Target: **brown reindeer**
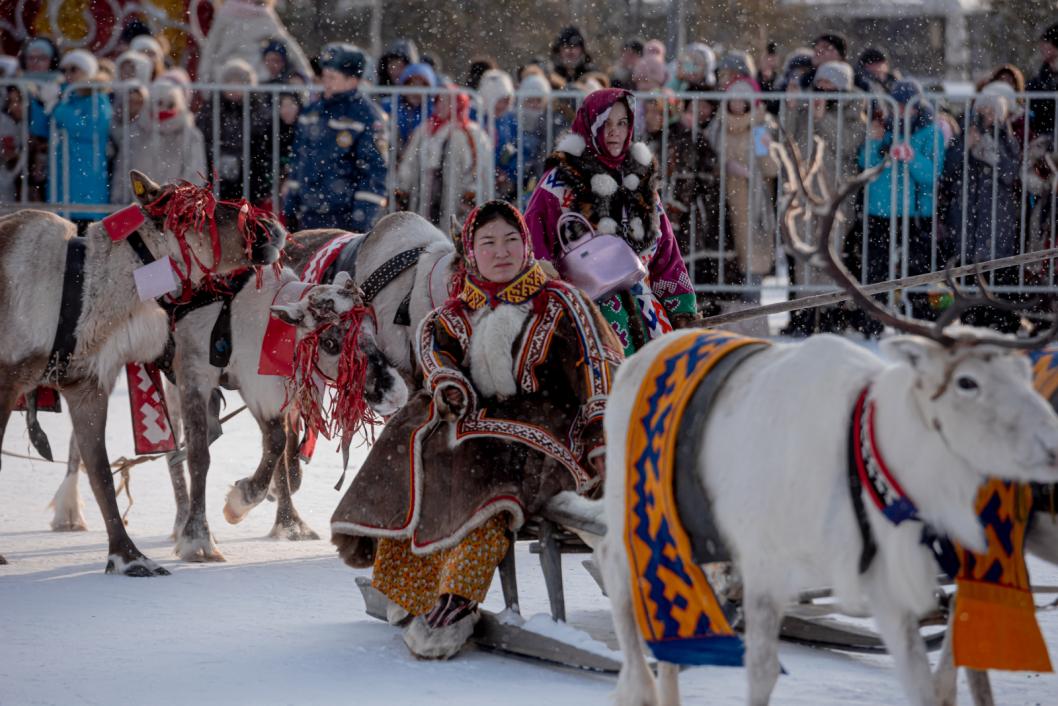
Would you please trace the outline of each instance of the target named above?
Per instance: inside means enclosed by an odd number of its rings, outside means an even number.
[[[161,186],[135,170],[129,176],[144,220],[126,240],[113,241],[102,223],[90,226],[83,240],[76,239],[72,223],[46,212],[24,210],[0,219],[0,327],[6,333],[0,344],[0,438],[18,397],[41,384],[59,388],[69,406],[75,436],[107,528],[109,546],[106,572],[135,576],[163,575],[169,573],[141,553],[126,532],[117,505],[104,436],[109,394],[122,367],[129,362],[156,360],[162,353],[170,332],[166,315],[155,300],[140,301],[132,273],[151,260],[169,257],[182,266],[182,292],[188,291],[208,275],[275,263],[286,240],[286,231],[272,218],[258,214],[248,205],[214,201],[209,191],[185,183]],[[84,258],[79,274],[67,273],[67,262],[75,262],[71,252],[84,246]],[[192,478],[192,487],[205,482],[204,475]]]

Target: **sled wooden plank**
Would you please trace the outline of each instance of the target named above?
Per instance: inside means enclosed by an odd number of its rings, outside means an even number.
[[[527,657],[578,669],[610,673],[617,673],[620,669],[621,663],[615,659],[584,650],[564,642],[522,628],[518,626],[503,623],[493,614],[487,611],[482,611],[472,639],[478,646],[520,656]]]
[[[482,610],[472,639],[475,644],[483,648],[539,660],[562,666],[592,671],[615,673],[619,671],[621,665],[619,661],[519,627],[501,622],[494,613]],[[370,617],[386,621],[386,598],[372,586],[369,578],[361,576],[354,580],[361,591],[365,604],[365,611]]]
[[[781,639],[792,642],[842,651],[870,653],[885,653],[886,649],[879,636],[869,630],[824,617],[809,619],[787,614],[783,620],[780,632]],[[933,634],[923,636],[927,649],[931,651],[939,649],[943,640],[944,630]]]

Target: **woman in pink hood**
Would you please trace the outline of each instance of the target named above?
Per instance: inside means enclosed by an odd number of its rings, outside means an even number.
[[[670,224],[663,210],[657,191],[658,165],[647,145],[633,141],[635,107],[633,95],[624,89],[605,89],[592,92],[579,108],[570,133],[563,138],[545,164],[545,171],[528,205],[526,215],[537,259],[555,261],[562,256],[556,224],[563,213],[573,211],[586,217],[597,233],[612,234],[624,239],[645,264],[649,275],[629,289],[596,302],[629,355],[659,335],[689,323],[696,314],[695,294]]]

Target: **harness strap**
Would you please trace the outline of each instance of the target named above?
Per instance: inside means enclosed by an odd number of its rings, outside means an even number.
[[[86,242],[83,238],[77,237],[67,241],[67,247],[59,316],[57,329],[44,378],[52,378],[60,383],[65,379],[69,363],[77,344],[76,327],[83,308],[84,268],[86,253]]]
[[[692,556],[697,564],[732,561],[731,551],[724,541],[715,521],[711,496],[703,484],[698,470],[705,439],[704,431],[713,405],[722,390],[731,373],[749,357],[769,347],[763,342],[739,347],[727,353],[699,383],[683,412],[675,447],[675,468],[673,493],[676,499],[679,517],[691,541]]]
[[[848,483],[856,520],[862,541],[862,545],[858,569],[860,574],[864,574],[869,568],[877,552],[877,545],[870,527],[863,499],[863,488],[858,467],[859,434],[862,414],[868,391],[867,387],[861,392],[854,407],[849,427],[847,455],[848,463]]]
[[[150,264],[158,259],[150,252],[138,229],[125,239],[138,257],[145,266]]]
[[[367,277],[360,285],[365,303],[370,304],[377,295],[389,284],[407,270],[416,265],[426,248],[418,247],[401,252],[389,259]],[[347,272],[356,282],[356,261],[359,250],[366,238],[360,237],[351,241],[345,246],[340,254],[324,273],[320,280],[326,283],[332,283],[338,272]],[[411,291],[409,291],[402,300],[394,315],[393,323],[402,326],[411,326],[410,305]]]
[[[247,269],[226,276],[213,279],[215,286],[211,288],[196,288],[188,300],[176,303],[163,299],[159,299],[159,304],[168,313],[172,327],[193,311],[217,302],[230,302],[245,286],[255,274],[253,269]]]
[[[370,303],[383,288],[408,269],[416,264],[424,251],[426,247],[420,247],[401,252],[388,260],[366,278],[361,286],[365,301]]]

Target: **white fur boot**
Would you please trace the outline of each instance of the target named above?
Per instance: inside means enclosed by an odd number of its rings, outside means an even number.
[[[439,628],[430,628],[422,616],[415,617],[404,630],[403,639],[410,651],[419,659],[450,659],[460,651],[473,632],[478,616],[477,611],[450,625]]]

